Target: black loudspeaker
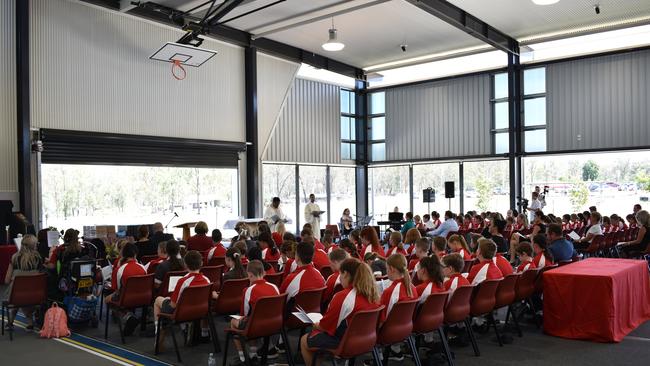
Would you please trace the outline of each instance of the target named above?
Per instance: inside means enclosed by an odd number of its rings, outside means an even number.
[[[455,196],[454,192],[455,190],[453,181],[449,181],[445,182],[445,198],[454,198]]]
[[[423,203],[434,203],[435,201],[435,196],[436,192],[435,190],[431,188],[426,188],[428,189],[423,190]]]

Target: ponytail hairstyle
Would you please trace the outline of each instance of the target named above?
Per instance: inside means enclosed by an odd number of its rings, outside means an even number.
[[[361,230],[360,237],[365,239],[369,242],[371,246],[373,251],[378,251],[380,248],[380,244],[378,236],[376,231],[374,227],[366,226]]]
[[[180,245],[178,241],[172,239],[172,240],[167,241],[166,247],[166,251],[168,256],[168,260],[170,263],[170,271],[179,271],[185,269],[185,265],[183,261],[179,256],[180,252]]]
[[[468,246],[466,241],[463,236],[456,234],[452,234],[454,235],[451,235],[448,241],[449,243],[454,242],[458,243],[468,254],[472,253]]]
[[[390,243],[391,245],[396,242],[397,242],[396,248],[399,249],[403,250],[404,249],[404,245],[402,241],[402,236],[400,232],[399,231],[395,231],[390,234]]]
[[[241,253],[239,249],[234,247],[230,247],[226,252],[226,257],[233,261],[234,265],[232,270],[238,278],[246,278],[246,271],[245,271],[241,261]]]
[[[250,248],[247,253],[247,257],[249,260],[249,264],[250,266],[250,261],[258,260],[263,265],[264,269],[264,271],[268,271],[271,267],[271,265],[265,261],[264,260],[262,254],[262,250],[257,246]]]
[[[405,256],[401,254],[393,254],[387,258],[387,265],[397,270],[403,277],[403,281],[406,288],[407,295],[410,297],[413,296],[412,288],[411,279],[408,272],[407,266],[407,262]]]
[[[82,252],[82,248],[79,242],[79,231],[74,229],[70,228],[65,231],[63,239],[65,248],[63,253],[63,257],[66,257],[71,254],[76,255]]]
[[[352,231],[348,234],[349,241],[350,240],[355,246],[360,247],[361,245],[361,237],[360,232],[358,229],[356,229]]]
[[[545,258],[549,263],[553,262],[554,259],[552,255],[548,249],[548,247],[546,235],[542,234],[538,234],[533,237],[533,243],[537,245],[542,251],[543,254]]]
[[[277,254],[278,250],[276,245],[272,237],[272,234],[268,231],[262,231],[259,236],[258,238],[258,242],[263,242],[267,244],[268,248],[273,255]]]
[[[438,256],[429,256],[421,259],[419,263],[420,265],[420,269],[424,269],[430,281],[435,283],[440,286],[444,281],[444,277],[441,264]]]
[[[379,299],[379,294],[376,285],[374,277],[369,266],[364,264],[357,260],[352,258],[349,258],[342,262],[340,269],[340,273],[347,273],[350,277],[352,281],[352,286],[356,291],[359,294],[363,296],[371,303],[378,303]]]
[[[349,253],[351,257],[355,258],[359,258],[359,253],[355,245],[348,239],[342,239],[339,243],[339,247]]]

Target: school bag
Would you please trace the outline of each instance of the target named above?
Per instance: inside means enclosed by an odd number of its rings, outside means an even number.
[[[64,310],[59,307],[57,303],[53,303],[51,307],[46,311],[44,319],[43,326],[40,332],[40,336],[44,338],[53,338],[66,337],[71,334],[68,328],[67,323],[67,316]]]

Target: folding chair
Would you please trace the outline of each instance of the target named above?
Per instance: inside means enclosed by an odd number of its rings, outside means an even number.
[[[11,288],[11,292],[7,300],[2,301],[2,322],[1,320],[2,335],[4,335],[5,328],[4,324],[5,318],[9,316],[9,312],[13,309],[24,307],[38,307],[41,312],[47,301],[47,274],[43,273],[27,274],[15,276],[14,281]],[[10,341],[13,341],[13,327],[8,329]]]
[[[266,274],[264,277],[265,280],[270,283],[275,285],[278,289],[281,287],[283,280],[284,273],[282,272],[278,272],[280,273]]]
[[[459,323],[464,323],[474,350],[476,356],[481,356],[478,347],[471,325],[469,318],[470,314],[470,301],[475,285],[471,285],[469,286],[464,286],[458,287],[450,298],[445,308],[444,315],[444,323],[447,325],[451,325]]]
[[[421,363],[416,345],[412,336],[413,326],[413,320],[415,312],[419,299],[403,301],[396,302],[388,315],[385,321],[378,330],[377,337],[377,346],[384,347],[384,355],[383,362],[388,365],[389,350],[391,345],[406,342],[412,354],[416,366],[421,366]]]
[[[250,282],[246,277],[245,279],[227,280],[223,282],[221,290],[216,301],[214,301],[211,310],[216,315],[227,315],[239,313],[243,295],[244,289],[249,286]]]
[[[308,313],[314,312],[319,313],[321,312],[322,297],[326,287],[312,289],[303,291],[294,296],[294,298],[289,300],[288,305],[288,311],[285,318],[284,326],[287,332],[289,331],[298,329],[300,332],[297,348],[298,352],[296,356],[300,353],[300,338],[305,334],[305,330],[311,325],[304,323],[292,314],[299,307]],[[290,353],[287,353],[287,358],[290,358]]]
[[[219,265],[217,266],[207,266],[201,267],[200,272],[209,279],[213,286],[212,286],[214,291],[219,291],[221,288],[222,277],[224,268],[224,265]]]
[[[482,316],[486,316],[489,325],[494,327],[498,342],[500,346],[503,346],[502,340],[498,330],[497,325],[492,313],[495,307],[496,301],[496,293],[498,285],[503,280],[499,279],[500,280],[486,280],[477,285],[473,293],[470,305],[470,315],[474,317]]]
[[[511,314],[517,330],[519,338],[523,336],[518,322],[518,318],[514,311],[513,305],[523,302],[529,303],[534,315],[534,306],[530,300],[530,297],[535,293],[535,284],[540,271],[540,268],[535,268],[524,271],[517,279],[515,283],[515,296],[512,302],[509,306],[506,316],[505,323],[507,325]]]
[[[168,297],[172,294],[171,293],[168,288],[169,287],[169,283],[170,277],[184,276],[189,272],[185,271],[168,271],[163,278],[163,280],[161,283],[160,287],[158,289],[158,296]]]
[[[125,284],[119,293],[119,299],[116,301],[112,300],[106,304],[105,327],[104,338],[108,340],[108,330],[110,310],[122,311],[134,309],[139,307],[142,308],[141,323],[141,330],[144,330],[146,325],[146,315],[147,309],[151,304],[153,297],[154,274],[147,274],[149,275],[132,276],[127,279]],[[122,319],[118,315],[117,320],[122,344],[125,344],[125,339],[123,331]]]
[[[448,361],[448,366],[453,366],[453,361],[451,353],[443,327],[444,321],[444,310],[448,298],[449,292],[442,292],[429,295],[421,306],[417,309],[413,326],[413,334],[420,335],[437,331],[441,340],[442,346]]]
[[[497,310],[504,307],[509,306],[515,301],[516,296],[515,289],[517,281],[521,275],[520,273],[513,273],[504,277],[504,279],[500,281],[496,291],[495,298],[495,304],[494,309]],[[515,322],[518,333],[521,332],[519,328],[518,323]],[[495,328],[497,325],[495,323]]]

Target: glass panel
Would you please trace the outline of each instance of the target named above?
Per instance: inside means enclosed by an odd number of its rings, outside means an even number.
[[[525,145],[525,152],[539,152],[546,151],[546,129],[540,129],[538,130],[525,131],[524,139]]]
[[[495,129],[500,129],[509,128],[509,119],[508,106],[508,102],[494,103],[494,119]]]
[[[370,113],[373,114],[384,114],[385,112],[385,92],[380,92],[378,93],[372,93],[371,96],[371,106]]]
[[[341,113],[351,113],[350,108],[349,92],[345,90],[341,89],[340,94],[340,101]]]
[[[497,133],[494,135],[495,141],[495,154],[509,153],[509,134],[506,132],[503,133]]]
[[[369,190],[368,202],[369,206],[369,214],[373,216],[373,221],[384,221],[388,219],[388,213],[393,211],[396,206],[400,212],[406,213],[410,210],[409,193],[409,170],[408,166],[394,166],[392,167],[368,168]]]
[[[355,93],[351,91],[347,92],[349,93],[350,107],[349,106],[351,115],[352,114],[355,114]]]
[[[169,220],[175,211],[184,222],[205,220],[210,230],[217,228],[222,229],[226,220],[239,218],[238,169],[217,169],[138,166],[75,165],[42,164],[41,169],[42,179],[43,227],[53,226],[60,230],[73,227],[83,233],[83,226],[102,225],[140,225]],[[178,238],[182,237],[182,230],[170,226],[168,231]],[[223,233],[225,238],[234,235],[233,231]],[[176,218],[176,224],[181,222]]]
[[[480,212],[490,211],[505,214],[510,207],[509,196],[509,166],[507,160],[470,162],[464,163],[464,211],[474,210]]]
[[[454,213],[459,211],[459,163],[447,163],[443,164],[413,165],[413,179],[414,199],[413,203],[414,211],[414,215],[422,215],[436,211],[441,214],[441,220],[444,215],[444,211],[449,209],[450,200],[445,198],[444,189],[444,183],[447,181],[453,181],[455,185],[455,198],[451,198],[451,209]],[[435,189],[435,202],[427,203],[423,203],[423,190],[429,187]]]
[[[385,138],[385,117],[377,117],[371,119],[371,140],[384,140]]]
[[[508,96],[508,73],[502,73],[494,75],[494,99],[507,98]]]
[[[263,164],[262,175],[263,173],[263,211],[270,205],[272,198],[278,196],[281,201],[280,207],[285,215],[292,220],[293,224],[287,224],[286,227],[289,232],[295,230],[297,223],[296,217],[295,172],[295,165]]]
[[[356,215],[356,209],[355,175],[355,168],[337,167],[330,167],[330,188],[331,192],[330,203],[330,224],[339,224],[344,209],[350,209],[350,215]],[[351,217],[356,220],[355,216]]]
[[[540,68],[530,69],[524,70],[524,95],[537,94],[546,92],[545,83],[546,80],[545,75],[545,68]]]
[[[322,166],[299,166],[299,172],[300,175],[299,180],[300,184],[299,188],[300,196],[300,230],[305,223],[309,222],[313,225],[317,222],[320,226],[319,228],[313,227],[316,236],[320,238],[320,233],[316,233],[316,229],[324,229],[327,222],[327,213],[318,219],[314,218],[311,214],[311,209],[305,212],[305,208],[309,202],[309,194],[315,194],[315,203],[318,207],[319,211],[325,211],[327,207],[326,180],[326,167]]]
[[[375,143],[371,145],[371,155],[372,161],[382,161],[386,160],[385,149],[385,143]]]
[[[341,117],[341,139],[344,140],[351,140],[352,138],[350,134],[350,118],[348,117]]]
[[[351,155],[350,148],[351,144],[347,143],[341,143],[341,159],[346,160],[351,160]]]
[[[537,98],[524,100],[524,125],[529,126],[546,125],[546,97]]]
[[[356,154],[356,144],[350,144],[350,160],[352,160],[356,159],[357,155]]]

